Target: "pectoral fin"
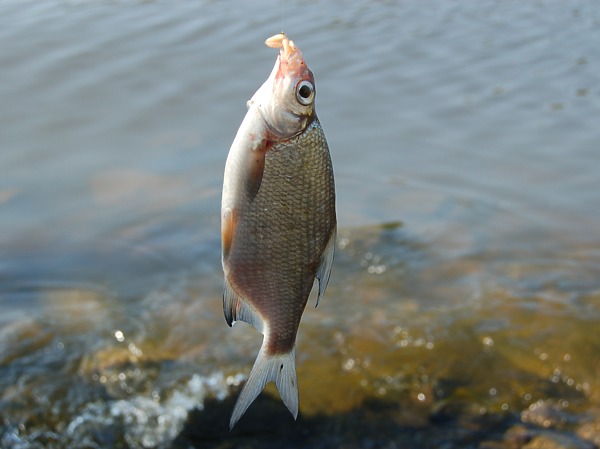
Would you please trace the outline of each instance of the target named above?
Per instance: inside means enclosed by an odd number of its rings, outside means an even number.
[[[319,288],[318,295],[315,307],[317,307],[321,299],[328,284],[330,276],[334,255],[337,231],[337,227],[334,228],[321,258],[320,264],[318,268],[316,277],[319,281]]]
[[[222,260],[224,263],[227,259],[232,246],[235,230],[237,223],[237,209],[232,209],[223,211],[222,215],[221,228],[222,250]]]
[[[246,187],[251,201],[252,201],[258,192],[262,183],[265,164],[265,156],[266,152],[262,149],[252,151],[252,156],[249,163],[250,163]]]

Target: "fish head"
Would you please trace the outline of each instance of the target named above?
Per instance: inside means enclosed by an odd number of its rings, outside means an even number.
[[[273,69],[268,79],[255,95],[251,101],[255,102],[258,100],[261,112],[270,130],[280,138],[284,139],[292,137],[302,132],[310,123],[314,116],[314,104],[316,92],[313,74],[307,66],[299,48],[282,33],[274,36],[266,40],[266,45],[275,48],[279,48],[279,53]]]

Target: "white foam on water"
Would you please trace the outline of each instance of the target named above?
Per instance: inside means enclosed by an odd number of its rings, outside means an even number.
[[[229,394],[230,377],[225,378],[221,372],[207,376],[194,375],[162,402],[150,396],[137,395],[129,399],[122,399],[106,402],[89,403],[76,418],[71,421],[66,430],[68,440],[79,445],[83,444],[94,447],[98,444],[98,439],[103,433],[123,438],[130,448],[167,448],[181,431],[190,411],[194,409],[203,410],[205,399],[212,397],[222,400]]]

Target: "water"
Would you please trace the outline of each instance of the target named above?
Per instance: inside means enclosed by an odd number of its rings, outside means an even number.
[[[260,335],[242,324],[229,330],[222,317],[219,230],[220,187],[226,153],[245,112],[245,102],[269,73],[276,55],[261,42],[281,30],[281,4],[274,2],[3,1],[0,5],[0,411],[0,448],[144,447],[529,447],[592,447],[600,445],[600,344],[598,338],[600,286],[600,175],[598,149],[600,11],[593,2],[303,2],[285,1],[284,29],[302,49],[317,79],[319,116],[329,140],[336,173],[340,235],[330,288],[318,309],[307,308],[297,343],[301,417],[293,423],[272,388],[258,400],[231,435],[226,428],[235,397],[260,345]]]

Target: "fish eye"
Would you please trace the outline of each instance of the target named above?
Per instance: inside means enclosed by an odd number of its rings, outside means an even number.
[[[299,102],[304,105],[309,105],[312,101],[314,97],[314,86],[310,81],[304,80],[297,84],[296,95]]]

